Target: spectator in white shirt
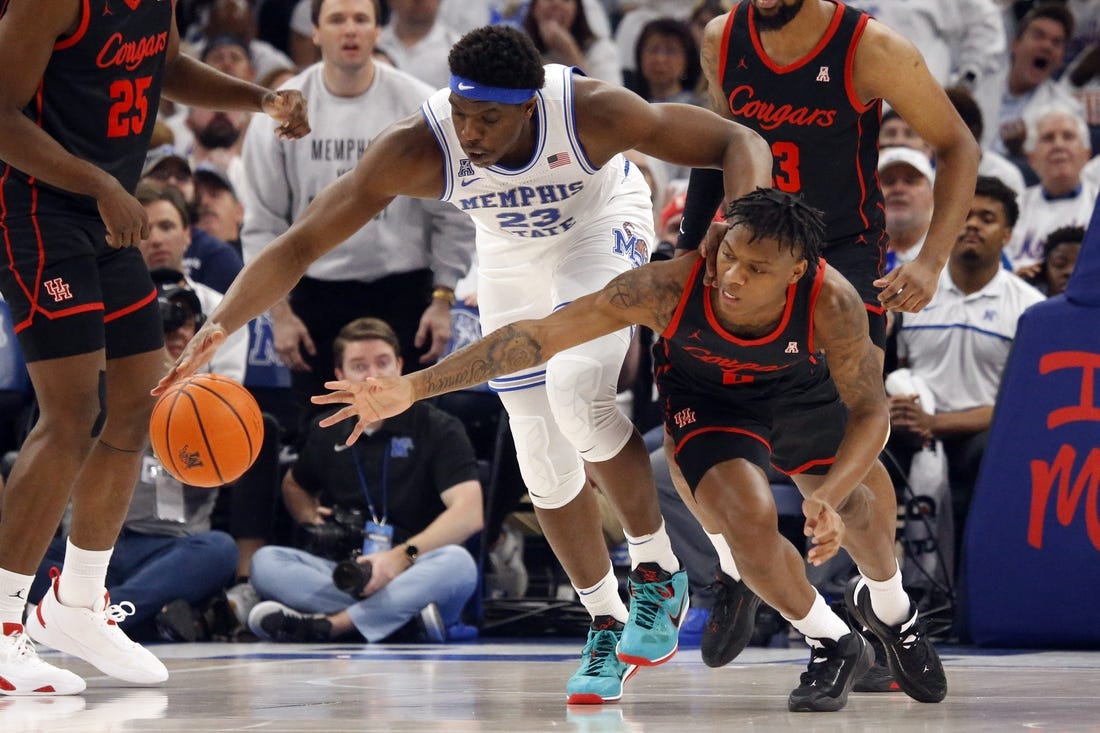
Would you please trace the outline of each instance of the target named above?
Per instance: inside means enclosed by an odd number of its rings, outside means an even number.
[[[908,473],[908,453],[928,441],[941,440],[946,453],[957,546],[961,541],[969,504],[988,437],[997,391],[1022,312],[1045,297],[1037,290],[1001,266],[1002,249],[1009,240],[1017,213],[1013,191],[996,179],[979,177],[965,228],[956,241],[931,302],[916,314],[904,314],[898,341],[899,362],[929,387],[936,403],[934,414],[925,413],[916,395],[895,395],[890,398],[891,439],[888,447],[902,465],[902,472]]]
[[[1075,109],[1054,103],[1027,120],[1027,135],[1024,146],[1030,165],[1039,177],[1039,184],[1029,187],[1020,201],[1020,219],[1013,232],[1012,238],[1005,252],[1015,272],[1033,276],[1035,267],[1042,259],[1042,245],[1048,234],[1056,228],[1069,225],[1088,226],[1098,194],[1096,184],[1082,180],[1082,169],[1091,157],[1088,128]]]

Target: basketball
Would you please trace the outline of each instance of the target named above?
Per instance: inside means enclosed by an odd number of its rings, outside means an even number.
[[[186,485],[213,488],[235,481],[252,465],[259,453],[264,433],[263,420],[259,406],[247,389],[234,380],[214,374],[199,374],[171,386],[156,402],[150,420],[150,440],[155,455],[170,474]]]

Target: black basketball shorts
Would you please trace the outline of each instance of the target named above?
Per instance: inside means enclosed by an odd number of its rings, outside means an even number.
[[[834,460],[847,424],[847,410],[832,382],[828,381],[804,393],[780,400],[757,400],[717,399],[713,396],[683,393],[672,394],[667,397],[665,426],[674,443],[677,462],[693,492],[707,471],[721,463],[738,458],[747,460],[766,471],[769,463],[783,473],[821,475],[827,472]]]
[[[113,249],[107,245],[105,228],[101,221],[89,217],[42,215],[0,221],[0,241],[5,253],[0,259],[0,291],[11,308],[13,323],[27,362],[79,355],[105,349],[108,360],[153,351],[163,346],[163,334],[155,289],[140,251],[135,247]]]

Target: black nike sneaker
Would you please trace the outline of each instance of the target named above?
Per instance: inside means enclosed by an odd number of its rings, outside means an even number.
[[[701,637],[700,648],[702,659],[707,666],[716,668],[728,664],[742,652],[752,637],[760,599],[743,581],[734,579],[717,567],[714,571],[715,581],[707,588],[712,592],[714,600]]]
[[[862,676],[873,664],[874,654],[870,645],[859,632],[853,631],[837,640],[825,639],[806,639],[811,645],[811,656],[807,671],[800,675],[800,685],[789,695],[788,708],[791,712],[831,712],[841,710],[845,705],[855,680]]]
[[[849,611],[859,624],[867,628],[882,642],[888,667],[899,688],[912,698],[921,702],[934,703],[942,701],[946,695],[947,683],[944,669],[936,651],[926,635],[915,605],[910,604],[911,613],[907,621],[895,626],[888,626],[875,615],[871,604],[869,587],[860,584],[861,576],[856,576],[846,585],[845,598]]]

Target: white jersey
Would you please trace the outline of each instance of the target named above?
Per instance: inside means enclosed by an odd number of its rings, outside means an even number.
[[[436,92],[421,107],[442,151],[444,163],[444,190],[441,198],[473,217],[478,233],[478,252],[484,264],[488,246],[513,247],[516,240],[540,240],[544,245],[563,237],[600,215],[615,196],[645,185],[639,171],[618,153],[599,170],[588,160],[578,139],[574,114],[573,81],[575,71],[571,66],[546,65],[546,83],[536,94],[535,121],[538,133],[534,154],[527,164],[515,170],[501,166],[475,167],[462,151],[452,120],[448,88]]]

